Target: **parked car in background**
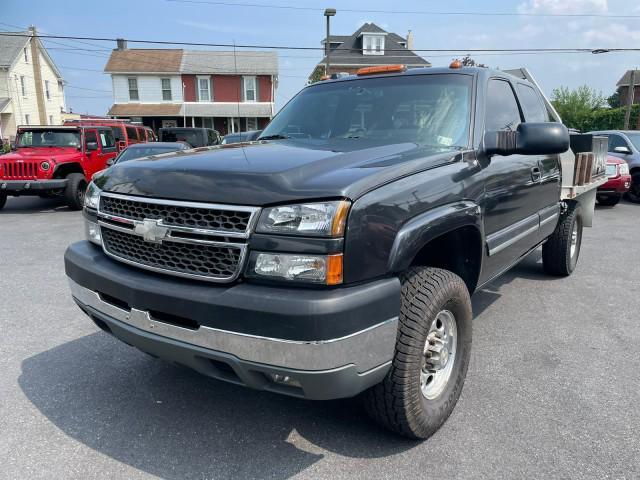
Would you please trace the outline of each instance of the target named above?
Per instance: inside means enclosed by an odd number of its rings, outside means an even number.
[[[0,209],[4,207],[8,196],[38,195],[43,198],[64,197],[68,206],[74,211],[82,208],[85,189],[93,174],[104,169],[108,161],[117,155],[116,143],[112,130],[107,126],[79,126],[18,126],[15,144],[15,151],[0,157]]]
[[[609,179],[606,183],[598,187],[596,198],[599,204],[605,206],[613,206],[618,204],[623,195],[628,192],[631,184],[631,177],[628,164],[623,160],[615,156],[609,155],[607,161],[606,172]]]
[[[625,161],[628,165],[631,177],[631,184],[626,196],[629,200],[635,203],[640,203],[640,131],[609,130],[605,131],[590,132],[591,134],[604,135],[608,137],[608,153]]]
[[[159,142],[186,142],[194,148],[215,145],[219,145],[221,142],[221,138],[217,130],[202,128],[169,127],[171,128],[161,128],[159,131]]]
[[[107,119],[100,119],[89,118],[78,120],[67,120],[64,125],[98,126],[112,128],[118,150],[126,147],[129,145],[142,142],[150,142],[157,141],[157,137],[151,128],[145,126],[131,123],[127,120]]]
[[[230,144],[257,140],[263,130],[253,130],[244,132],[232,133],[225,135],[222,140],[222,144]]]
[[[184,142],[153,142],[151,143],[142,143],[131,145],[123,150],[115,157],[106,164],[109,166],[119,163],[126,162],[132,160],[149,156],[178,151],[191,149],[192,147],[188,144]]]

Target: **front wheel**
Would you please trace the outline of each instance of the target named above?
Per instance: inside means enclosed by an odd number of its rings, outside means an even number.
[[[629,190],[626,194],[626,198],[630,201],[634,203],[640,203],[640,173],[637,172],[632,175],[632,182]]]
[[[472,311],[469,293],[462,279],[451,272],[436,268],[416,267],[403,274],[401,292],[402,298],[395,352],[390,371],[382,382],[365,392],[365,407],[370,416],[382,426],[399,434],[414,439],[425,439],[431,436],[449,417],[461,393],[469,362],[472,336]]]
[[[543,266],[546,273],[556,276],[568,276],[573,272],[576,266],[580,252],[583,228],[581,214],[581,206],[577,203],[569,203],[566,211],[562,214],[559,222],[554,231],[543,246],[542,250]]]
[[[64,194],[66,203],[71,210],[80,210],[83,208],[84,200],[84,196],[87,184],[84,174],[78,173],[72,173],[67,176],[67,183]]]

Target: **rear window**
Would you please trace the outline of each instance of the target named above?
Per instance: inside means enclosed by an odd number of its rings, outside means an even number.
[[[201,132],[192,130],[184,129],[173,129],[169,130],[161,131],[161,136],[160,141],[165,142],[180,142],[180,141],[188,143],[191,147],[198,147],[205,146],[203,141]]]
[[[114,136],[117,142],[118,141],[124,141],[125,137],[124,127],[111,127]]]
[[[550,122],[549,116],[541,99],[532,87],[522,84],[517,84],[517,88],[522,108],[523,108],[526,122]]]

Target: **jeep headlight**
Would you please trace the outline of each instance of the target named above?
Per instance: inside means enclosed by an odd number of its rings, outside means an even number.
[[[89,184],[86,190],[84,198],[84,204],[85,208],[89,208],[92,209],[97,210],[99,205],[99,198],[100,190],[92,180]]]
[[[264,209],[260,216],[256,230],[259,233],[266,233],[311,236],[336,237],[344,234],[347,214],[350,206],[350,202],[343,200],[323,202],[286,205],[273,207]]]

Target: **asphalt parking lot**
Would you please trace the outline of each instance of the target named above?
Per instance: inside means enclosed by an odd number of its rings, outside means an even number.
[[[83,237],[81,216],[54,200],[9,199],[0,220],[0,478],[132,478],[202,479],[225,478],[440,478],[638,478],[640,474],[640,321],[638,300],[640,263],[635,243],[640,237],[639,206],[627,203],[597,210],[594,228],[585,230],[580,262],[572,278],[551,279],[542,273],[539,252],[530,255],[517,268],[474,296],[474,346],[465,388],[454,414],[434,437],[421,443],[407,441],[382,431],[368,420],[356,401],[310,402],[228,385],[154,359],[103,334],[77,308],[69,295],[61,259],[66,245]]]

